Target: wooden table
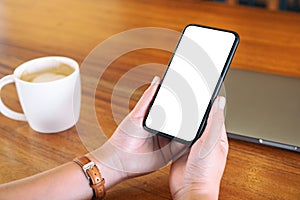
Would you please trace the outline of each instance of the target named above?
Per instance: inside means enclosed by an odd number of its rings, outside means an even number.
[[[0,5],[0,77],[11,74],[14,68],[25,61],[36,57],[52,55],[60,55],[72,57],[81,63],[94,47],[108,38],[114,35],[133,28],[150,27],[160,27],[180,31],[189,23],[195,23],[234,30],[240,34],[241,42],[231,67],[240,68],[285,75],[300,77],[300,15],[295,13],[279,12],[274,12],[256,8],[251,8],[240,6],[232,6],[204,1],[188,0],[155,0],[151,1],[117,0],[102,1],[90,0],[73,1],[69,0],[22,1],[12,0],[1,0]],[[220,199],[300,199],[300,155],[289,151],[233,140],[229,140],[230,147],[226,169],[221,186]],[[11,120],[0,114],[0,183],[6,182],[32,175],[59,165],[87,152],[79,137],[80,134],[75,127],[61,133],[48,135],[35,132],[26,123]],[[136,66],[148,63],[160,63],[165,65],[168,61],[170,52],[159,49],[140,49],[120,56],[111,63],[97,86],[95,106],[96,114],[107,136],[111,135],[116,126],[111,108],[111,99],[114,86],[123,74]],[[168,184],[168,166],[152,174],[124,182],[108,192],[107,199],[171,199]],[[2,99],[6,104],[16,110],[21,111],[14,86],[9,84],[1,92]],[[153,73],[161,75],[165,68],[155,68],[154,72],[144,71],[137,76],[131,75],[129,83],[133,83],[138,79],[151,80]],[[128,99],[120,97],[117,101],[117,118],[122,116],[128,109]],[[129,107],[132,108],[144,89],[145,85],[139,88],[130,96]],[[120,41],[120,45],[130,44],[134,40]],[[177,40],[172,39],[168,42],[174,46]],[[105,63],[105,57],[101,56],[100,63]],[[88,122],[89,116],[85,113],[83,117]],[[121,92],[128,92],[125,86],[124,91],[121,86]],[[107,50],[119,49],[114,46]],[[104,67],[99,65],[94,71]],[[87,93],[83,92],[83,100]]]

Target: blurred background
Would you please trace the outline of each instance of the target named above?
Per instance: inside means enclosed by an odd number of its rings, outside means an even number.
[[[271,10],[276,10],[289,11],[300,12],[300,6],[299,8],[300,2],[300,0],[210,0],[220,2],[231,4],[233,5],[238,4],[242,5],[259,7],[264,8]]]

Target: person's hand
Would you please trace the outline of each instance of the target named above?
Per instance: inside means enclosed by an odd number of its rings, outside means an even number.
[[[114,133],[104,145],[91,154],[98,162],[100,164],[115,170],[116,176],[121,177],[124,179],[141,175],[155,171],[170,162],[174,157],[179,155],[184,149],[186,145],[181,144],[148,132],[144,129],[142,124],[145,114],[159,84],[159,78],[155,77],[150,86],[144,93],[134,108],[125,118],[118,127]]]
[[[188,152],[172,164],[170,174],[170,189],[174,199],[218,199],[220,182],[224,171],[228,152],[228,142],[224,122],[224,115],[225,97],[218,97],[215,101],[208,119],[207,125],[203,134],[193,145],[189,152]]]

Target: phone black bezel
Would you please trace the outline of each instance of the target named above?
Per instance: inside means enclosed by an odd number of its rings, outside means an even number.
[[[158,134],[164,137],[186,144],[192,144],[199,138],[200,138],[206,126],[207,120],[212,106],[215,99],[216,99],[217,95],[219,92],[226,75],[236,50],[239,43],[240,39],[239,35],[236,32],[229,30],[202,25],[196,24],[188,24],[183,30],[176,46],[173,52],[167,67],[156,91],[147,109],[145,116],[143,120],[143,127],[145,130],[155,134]],[[202,119],[197,132],[194,139],[190,141],[185,140],[181,138],[176,137],[153,129],[146,126],[146,122],[145,122],[149,114],[150,110],[157,95],[160,89],[162,83],[169,69],[171,63],[183,36],[186,30],[189,26],[194,26],[204,28],[220,31],[231,33],[235,36],[235,39],[228,56],[215,88],[211,97],[204,115]]]

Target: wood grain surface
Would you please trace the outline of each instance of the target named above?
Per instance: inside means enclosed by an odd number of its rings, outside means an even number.
[[[162,48],[148,48],[134,49],[123,54],[118,53],[124,47],[130,47],[138,41],[140,45],[151,44],[155,47],[156,38],[163,38],[164,46],[170,49],[176,45],[176,37],[169,37],[168,33],[182,30],[188,23],[194,23],[234,30],[240,34],[241,41],[231,67],[291,76],[300,77],[300,15],[296,13],[281,12],[255,8],[196,0],[155,0],[151,1],[117,0],[102,1],[96,0],[47,0],[43,1],[29,0],[1,0],[0,5],[0,78],[12,73],[18,65],[33,58],[51,55],[59,55],[71,57],[78,61],[81,65],[83,81],[81,127],[74,127],[58,134],[41,134],[32,130],[27,123],[11,120],[0,114],[0,184],[32,175],[57,166],[71,160],[76,156],[83,154],[100,144],[92,139],[99,133],[93,132],[94,117],[107,137],[111,135],[119,122],[134,106],[154,75],[162,75],[172,52]],[[219,199],[300,199],[300,155],[293,152],[230,139],[230,147],[227,164],[221,186]],[[169,165],[155,172],[149,175],[129,180],[108,191],[107,199],[171,199],[168,184]],[[166,28],[166,35],[150,35],[139,38],[134,37],[126,38],[118,37],[116,41],[97,53],[97,49],[90,53],[96,46],[100,48],[116,34],[127,32],[132,28],[155,27]],[[17,96],[15,86],[12,84],[2,88],[1,97],[5,104],[14,110],[22,111]],[[92,129],[85,129],[88,135],[82,134],[80,130],[87,127]],[[116,52],[116,56],[111,63],[108,59]],[[118,84],[120,79],[125,80],[126,84]],[[91,105],[89,101],[91,97],[95,100]],[[93,113],[89,112],[88,108],[92,108]],[[140,72],[136,67],[142,66]]]

